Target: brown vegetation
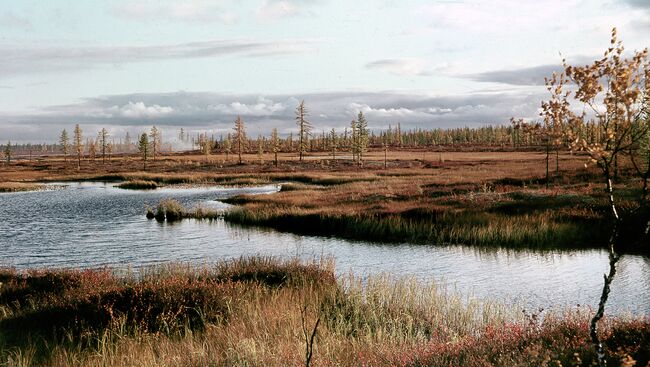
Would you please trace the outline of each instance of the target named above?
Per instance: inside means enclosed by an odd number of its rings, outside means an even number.
[[[173,265],[144,269],[138,274],[117,275],[109,270],[46,270],[21,273],[11,269],[0,269],[0,364],[61,366],[230,365],[284,366],[305,364],[303,327],[311,328],[321,318],[314,337],[311,365],[316,366],[347,365],[398,366],[493,366],[590,365],[596,358],[589,344],[587,315],[580,312],[530,314],[517,309],[465,299],[443,291],[434,284],[422,284],[412,280],[372,277],[363,281],[354,277],[336,280],[331,261],[301,263],[296,260],[282,261],[266,258],[249,258],[203,267]],[[604,340],[610,355],[610,366],[622,366],[632,361],[644,366],[650,357],[650,322],[646,319],[607,319],[604,325]]]

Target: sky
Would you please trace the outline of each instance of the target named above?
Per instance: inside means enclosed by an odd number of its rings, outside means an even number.
[[[511,117],[536,118],[541,101],[547,97],[543,79],[560,68],[561,60],[583,64],[600,57],[609,44],[611,28],[615,26],[628,51],[650,47],[650,0],[369,0],[362,2],[339,0],[114,0],[0,0],[0,141],[27,142],[55,142],[63,127],[70,131],[78,122],[89,136],[104,127],[115,137],[142,132],[156,124],[170,138],[181,128],[193,133],[225,134],[231,131],[235,117],[241,114],[250,136],[267,135],[276,127],[283,135],[295,130],[294,111],[300,100],[305,100],[314,130],[344,129],[360,110],[367,116],[370,128],[377,130],[400,123],[403,129],[506,124]]]

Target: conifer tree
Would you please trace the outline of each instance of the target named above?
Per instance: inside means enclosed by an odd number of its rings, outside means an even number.
[[[150,139],[151,155],[153,160],[155,161],[156,157],[160,150],[161,144],[161,139],[162,139],[160,131],[154,126],[153,125],[150,131]]]
[[[67,156],[69,152],[70,147],[68,134],[66,129],[63,129],[59,139],[59,142],[61,146],[63,154],[64,154],[64,162],[68,163],[67,162]]]
[[[102,128],[98,134],[98,142],[99,146],[102,156],[102,164],[105,164],[105,160],[108,146],[109,142],[108,141],[108,136],[109,138],[108,131],[104,128]]]
[[[366,118],[360,110],[357,117],[357,130],[358,160],[361,164],[363,159],[363,154],[367,151],[369,140],[369,135],[368,137],[369,132]]]
[[[278,164],[278,152],[280,148],[279,145],[279,140],[277,128],[274,128],[272,131],[271,140],[272,150],[274,154],[274,165],[277,166]]]
[[[6,163],[8,166],[11,162],[12,152],[11,146],[11,142],[9,141],[8,141],[5,147],[3,152]]]
[[[311,129],[311,125],[306,119],[308,112],[304,102],[304,100],[302,100],[299,105],[296,109],[296,115],[295,119],[299,128],[299,160],[302,161],[303,157],[309,146],[309,137]]]
[[[150,153],[150,146],[148,136],[146,132],[141,134],[138,145],[138,149],[141,156],[143,160],[143,170],[147,171],[146,170],[146,165],[147,159]]]
[[[242,158],[242,154],[246,146],[247,140],[245,131],[244,122],[239,115],[235,121],[235,128],[234,126],[235,134],[234,138],[235,140],[235,144],[237,151],[239,160],[239,164],[243,164]]]
[[[81,160],[83,156],[83,149],[84,149],[82,141],[83,137],[82,136],[82,130],[78,124],[75,125],[73,142],[74,148],[77,154],[78,167],[78,171],[80,168]]]

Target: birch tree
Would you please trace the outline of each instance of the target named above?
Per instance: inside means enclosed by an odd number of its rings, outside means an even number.
[[[598,323],[602,318],[620,255],[617,248],[621,226],[627,220],[637,220],[640,215],[645,223],[645,234],[640,235],[640,243],[647,245],[650,226],[647,189],[650,166],[642,166],[635,163],[636,177],[642,184],[637,207],[622,214],[618,202],[619,197],[613,183],[618,167],[619,158],[627,154],[634,163],[639,159],[650,160],[644,147],[649,135],[648,113],[650,106],[649,88],[650,84],[650,62],[647,49],[632,53],[630,57],[625,57],[623,44],[618,41],[615,27],[611,36],[610,45],[602,58],[584,66],[571,66],[564,63],[564,71],[545,80],[550,96],[549,100],[543,102],[541,115],[545,123],[561,130],[563,139],[569,142],[571,150],[587,152],[590,163],[599,167],[606,190],[613,227],[608,243],[609,261],[609,271],[604,277],[604,283],[598,307],[590,326],[590,335],[598,356],[599,366],[606,366],[606,354],[598,334]],[[583,133],[589,123],[596,123],[604,132],[602,141],[595,142],[587,140]],[[571,88],[566,87],[569,82],[573,84]]]

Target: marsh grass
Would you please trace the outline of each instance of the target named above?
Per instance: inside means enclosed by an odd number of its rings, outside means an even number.
[[[35,191],[43,189],[43,185],[37,183],[23,182],[0,182],[0,193],[7,192]]]
[[[0,307],[0,365],[95,366],[227,366],[240,365],[271,366],[304,365],[303,321],[311,326],[318,317],[322,319],[314,344],[313,366],[352,365],[391,366],[513,366],[570,365],[577,356],[586,367],[594,358],[588,339],[587,316],[584,312],[548,313],[542,318],[521,313],[520,309],[458,296],[441,285],[381,275],[362,279],[353,275],[337,279],[334,275],[334,263],[328,259],[304,263],[296,260],[253,257],[206,265],[172,264],[141,269],[137,272],[116,272],[109,270],[42,270],[22,273],[12,269],[1,269]],[[650,319],[610,319],[603,324],[604,339],[610,352],[610,366],[620,366],[624,358],[633,359],[640,365],[647,363],[650,350]]]
[[[435,244],[457,244],[522,248],[538,248],[542,249],[587,247],[601,241],[607,230],[607,226],[593,227],[598,221],[573,222],[558,220],[557,213],[550,210],[539,213],[512,215],[496,213],[460,212],[446,211],[438,213],[412,213],[379,215],[365,214],[323,214],[305,209],[249,205],[242,208],[231,209],[224,214],[225,221],[247,225],[260,225],[294,233],[337,236],[351,239],[401,243],[405,242]]]
[[[190,210],[186,209],[181,203],[174,199],[165,199],[160,201],[154,214],[153,209],[147,208],[146,217],[150,219],[155,219],[160,222],[164,221],[171,222],[189,218],[196,219],[206,219],[210,220],[219,218],[223,215],[218,211],[213,209],[209,209],[199,205]]]
[[[117,187],[122,189],[141,190],[152,190],[158,188],[158,184],[154,181],[148,180],[131,180],[118,184]]]

